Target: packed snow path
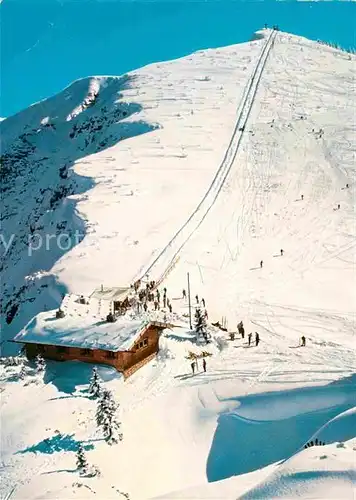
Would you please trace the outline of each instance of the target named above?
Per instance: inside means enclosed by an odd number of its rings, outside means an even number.
[[[268,57],[277,37],[277,31],[271,30],[259,55],[256,65],[244,90],[237,114],[237,119],[233,131],[233,133],[223,159],[217,171],[211,184],[203,198],[188,219],[172,238],[159,254],[143,273],[136,277],[136,279],[141,279],[152,274],[160,282],[159,276],[165,276],[181,250],[190,238],[194,232],[202,223],[212,207],[221,191],[234,163],[255,98],[258,88]]]

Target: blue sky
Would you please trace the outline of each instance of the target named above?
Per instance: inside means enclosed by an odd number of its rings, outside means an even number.
[[[282,30],[316,39],[336,42],[346,48],[355,47],[355,31],[356,5],[352,2],[322,2],[214,0],[202,1],[155,1],[41,0],[5,0],[0,7],[1,23],[1,103],[0,116],[8,116],[37,101],[59,91],[75,79],[89,75],[108,74],[118,75],[152,62],[180,57],[196,50],[242,42],[249,40],[253,32],[262,27],[265,22],[279,25]]]

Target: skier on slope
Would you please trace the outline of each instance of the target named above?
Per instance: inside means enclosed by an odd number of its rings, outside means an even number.
[[[199,304],[199,299],[198,295],[195,296],[197,304]]]
[[[280,250],[281,256],[283,256],[284,250],[282,249]]]
[[[259,332],[255,332],[255,343],[256,347],[257,347],[260,341],[260,337],[258,333]]]
[[[203,359],[203,369],[205,373],[206,371],[206,361],[204,357]]]
[[[203,298],[201,299],[203,307],[205,308],[205,299]]]
[[[260,263],[260,268],[264,267],[263,266],[263,260],[261,260]]]
[[[191,364],[191,367],[193,375],[194,375],[195,371],[195,363],[194,360]]]
[[[183,295],[183,299],[186,299],[186,291],[184,288],[182,294]]]
[[[252,338],[252,333],[249,333],[248,338],[248,344],[250,347]]]
[[[306,346],[306,339],[304,335],[301,337],[301,346]]]

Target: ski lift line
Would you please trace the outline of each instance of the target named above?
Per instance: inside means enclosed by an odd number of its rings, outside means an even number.
[[[257,92],[257,88],[270,50],[272,46],[272,42],[276,37],[276,33],[272,31],[269,37],[261,52],[260,56],[252,76],[245,90],[240,113],[234,129],[233,135],[231,139],[228,147],[225,153],[223,161],[210,186],[204,197],[186,222],[174,236],[149,267],[146,273],[151,270],[160,258],[188,224],[201,207],[206,198],[213,189],[220,174],[222,174],[222,180],[218,186],[217,191],[210,205],[200,221],[174,255],[172,261],[194,232],[200,225],[203,221],[213,205],[228,175],[237,152],[242,136],[240,135],[230,158],[230,162],[227,163],[229,154],[232,149],[234,139],[236,138],[237,132],[241,125],[241,121],[245,125],[250,114],[254,98]],[[246,103],[248,103],[247,112],[244,117],[244,112],[246,109]],[[255,87],[251,93],[252,85],[256,82]],[[255,78],[260,68],[260,71],[257,79]],[[247,100],[251,97],[250,101]]]
[[[178,262],[179,261],[179,257],[175,258],[177,259],[172,259],[172,260],[168,266],[157,281],[156,282],[155,288],[157,288],[164,280],[173,269]]]
[[[252,107],[267,59],[278,32],[272,30],[265,43],[258,58],[255,68],[244,90],[242,99],[239,106],[237,115],[238,115],[230,142],[225,152],[224,157],[207,191],[198,205],[186,221],[143,273],[133,281],[140,280],[146,275],[150,273],[153,268],[184,230],[199,211],[210,194],[214,194],[213,198],[198,224],[193,229],[174,254],[167,267],[169,267],[180,251],[193,234],[199,227],[214,204],[223,186],[230,171],[238,150],[246,123],[250,115]]]

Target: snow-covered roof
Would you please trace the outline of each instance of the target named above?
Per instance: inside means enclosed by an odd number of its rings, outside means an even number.
[[[69,314],[60,319],[55,319],[55,311],[47,311],[39,314],[29,322],[25,328],[13,339],[17,342],[44,344],[69,347],[77,347],[91,349],[101,349],[114,352],[127,350],[131,348],[133,344],[148,324],[146,320],[137,320],[119,319],[113,323],[109,323],[98,318],[93,321],[93,317],[85,315],[80,316]]]
[[[113,287],[109,288],[105,287],[101,287],[94,290],[90,297],[95,298],[100,300],[113,301],[124,301],[128,297],[131,292],[131,289],[126,287]]]

